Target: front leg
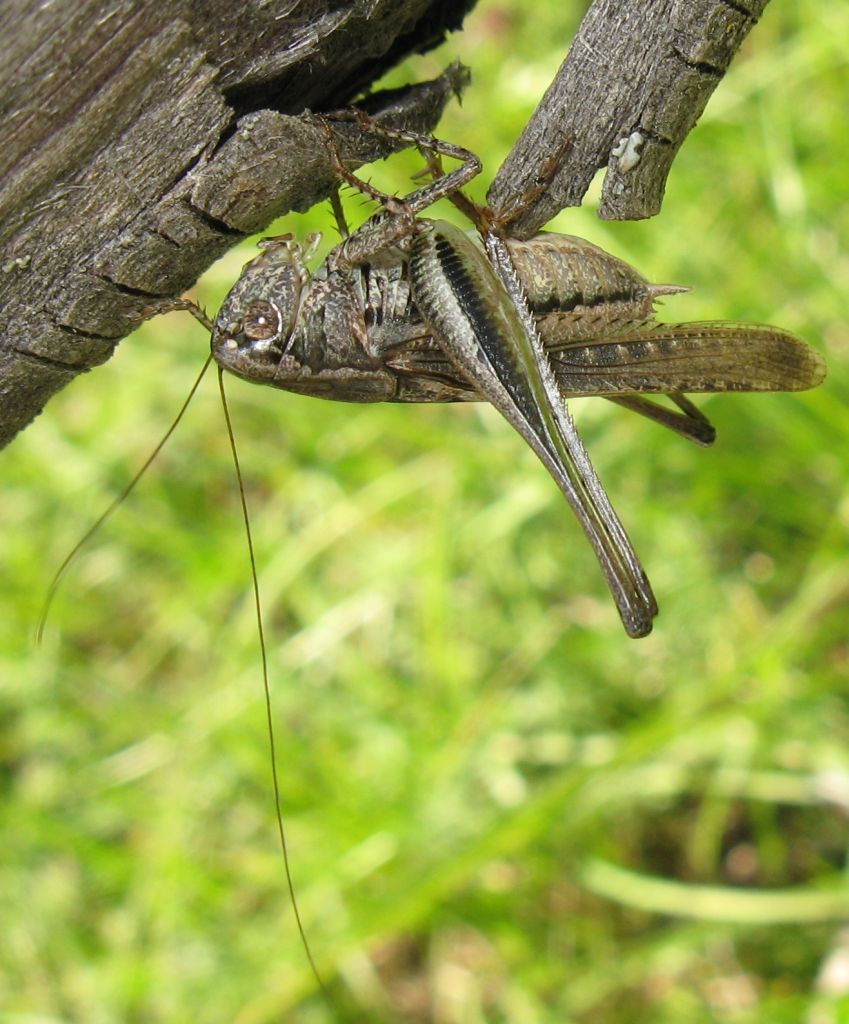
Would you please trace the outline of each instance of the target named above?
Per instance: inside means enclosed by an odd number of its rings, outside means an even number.
[[[460,160],[461,166],[450,172],[442,172],[439,177],[403,198],[392,196],[377,189],[355,175],[342,163],[330,119],[320,118],[318,123],[323,130],[332,166],[340,178],[361,193],[381,206],[382,210],[345,238],[327,257],[328,268],[344,273],[371,260],[377,255],[404,241],[417,231],[417,215],[442,198],[450,197],[481,172],[481,162],[475,155],[461,147],[410,131],[387,128],[376,124],[361,111],[352,110],[333,115],[336,120],[355,120],[364,129],[382,137],[407,141],[428,153]]]

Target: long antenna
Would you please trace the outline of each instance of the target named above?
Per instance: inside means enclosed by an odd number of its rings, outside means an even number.
[[[59,586],[71,565],[76,559],[80,551],[112,515],[134,489],[170,438],[180,422],[199,387],[212,361],[211,354],[206,360],[179,411],[165,433],[140,468],[125,487],[86,531],[65,557],[55,574],[49,586],[37,624],[35,636],[36,646],[41,644],[46,621]]]
[[[222,367],[218,367],[219,389],[238,486],[250,564],[257,630],[261,654],[261,665],[270,753],[273,791],[279,840],[283,858],[288,889],[299,935],[314,977],[325,998],[331,1003],[329,992],[321,976],[311,950],[302,921],[295,890],[282,814],[272,710],[267,654],[264,633],[262,609],[255,555],[246,496],[231,418],[225,392]]]

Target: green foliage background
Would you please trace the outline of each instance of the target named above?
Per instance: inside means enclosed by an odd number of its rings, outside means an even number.
[[[637,643],[626,639],[593,558],[553,482],[509,427],[487,408],[352,408],[233,383],[229,387],[249,492],[266,612],[283,806],[305,927],[336,1004],[330,1010],[317,994],[292,921],[273,820],[267,738],[245,549],[227,443],[211,378],[165,455],[69,575],[40,650],[32,631],[50,578],[70,546],[130,477],[172,417],[204,356],[207,340],[186,317],[161,318],[124,343],[111,363],[69,388],[2,457],[0,621],[0,921],[0,1006],[4,1022],[386,1022],[826,1022],[849,1020],[846,853],[849,836],[849,492],[847,486],[849,307],[846,4],[772,3],[676,161],[662,214],[648,223],[603,224],[586,208],[562,214],[552,227],[593,238],[658,280],[694,284],[694,293],[668,300],[666,318],[765,320],[799,333],[827,355],[829,381],[808,395],[713,397],[702,401],[720,436],[706,452],[598,399],[573,403],[588,449],[650,573],[662,610],[653,635]],[[440,133],[480,153],[491,176],[555,71],[576,26],[581,5],[488,0],[440,53],[413,61],[389,83],[430,77],[456,56],[473,68],[474,85],[445,118]],[[214,309],[251,248],[229,254],[198,286],[200,300]],[[377,173],[403,190],[418,161],[410,154]],[[329,224],[325,208],[285,223],[299,233]]]

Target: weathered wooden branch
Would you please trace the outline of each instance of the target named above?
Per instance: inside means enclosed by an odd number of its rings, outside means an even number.
[[[179,295],[226,249],[288,210],[302,210],[328,195],[333,185],[324,144],[305,110],[327,111],[344,106],[403,55],[438,43],[447,29],[457,27],[475,0],[353,0],[345,5],[329,0],[210,0],[202,6],[189,0],[77,0],[59,5],[9,0],[0,15],[0,447],[37,414],[49,397],[77,374],[107,360],[118,340],[133,330],[151,300]],[[600,215],[617,219],[650,216],[658,210],[674,156],[767,0],[594,0],[560,72],[493,183],[488,200],[517,236],[529,236],[564,206],[579,204],[596,170],[608,166]],[[463,85],[462,73],[454,68],[432,83],[373,97],[365,105],[377,119],[427,132],[435,126],[446,100]],[[353,129],[343,141],[343,158],[353,166],[378,155]]]
[[[338,109],[407,53],[431,47],[460,22],[474,0],[375,0],[350,2],[271,0],[209,0],[205,5],[186,0],[81,0],[55,5],[16,0],[0,10],[0,447],[39,412],[48,398],[80,372],[107,360],[118,340],[135,328],[150,299],[179,295],[226,249],[288,209],[305,209],[328,194],[333,185],[323,141],[303,110]],[[446,101],[463,83],[456,68],[435,82],[373,97],[369,107],[375,117],[429,131],[435,126]],[[354,164],[378,155],[352,136],[343,156]]]
[[[596,171],[607,166],[599,215],[609,219],[638,219],[652,216],[660,210],[667,176],[678,151],[728,67],[736,51],[765,8],[768,0],[596,0],[588,11],[566,59],[524,131],[492,183],[487,201],[518,237],[529,237],[564,207],[579,205]]]

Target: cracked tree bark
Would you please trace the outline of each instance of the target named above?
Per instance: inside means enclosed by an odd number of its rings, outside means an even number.
[[[564,207],[579,205],[596,171],[607,166],[598,216],[609,219],[636,219],[654,216],[660,209],[667,177],[680,146],[697,121],[740,46],[765,9],[767,0],[603,0],[591,5],[568,56],[492,184],[487,200],[517,237],[529,237]]]
[[[6,443],[74,376],[107,360],[119,339],[132,331],[150,300],[179,295],[226,249],[289,210],[303,210],[328,195],[333,185],[324,145],[304,110],[327,111],[346,105],[404,55],[431,47],[460,22],[475,0],[352,0],[344,4],[327,0],[213,0],[201,6],[189,0],[81,0],[57,6],[12,0],[0,12],[0,96],[0,446]],[[489,201],[516,234],[528,236],[563,206],[578,204],[598,167],[609,166],[601,215],[618,218],[648,216],[658,211],[671,161],[767,0],[595,0],[562,68],[493,184]],[[464,85],[462,71],[452,69],[433,82],[371,97],[366,105],[372,115],[425,132],[433,129],[447,100]],[[353,129],[342,147],[346,161],[359,164],[380,154]]]

